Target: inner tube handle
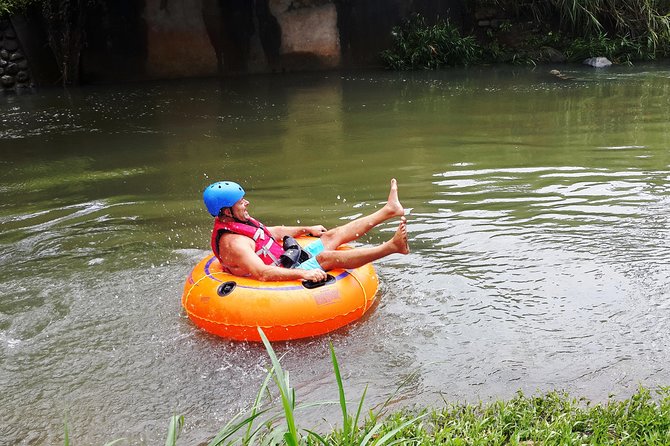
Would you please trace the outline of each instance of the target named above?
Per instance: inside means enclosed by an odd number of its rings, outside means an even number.
[[[317,282],[308,280],[302,281],[302,284],[305,288],[310,289],[314,289],[322,286],[331,284],[335,282],[335,277],[329,274],[327,274],[327,279],[324,281]]]

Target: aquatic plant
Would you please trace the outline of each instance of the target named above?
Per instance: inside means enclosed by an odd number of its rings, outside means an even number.
[[[467,65],[480,61],[482,50],[472,36],[462,36],[457,28],[447,20],[440,20],[434,25],[427,25],[424,17],[418,14],[413,14],[392,30],[392,38],[393,42],[391,48],[382,52],[381,57],[385,65],[389,68],[398,70],[419,69],[435,69],[446,66]]]

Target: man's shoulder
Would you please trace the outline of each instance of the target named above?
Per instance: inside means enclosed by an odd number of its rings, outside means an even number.
[[[225,244],[230,246],[233,245],[253,245],[253,240],[245,235],[228,232],[222,232],[220,239],[220,243]]]

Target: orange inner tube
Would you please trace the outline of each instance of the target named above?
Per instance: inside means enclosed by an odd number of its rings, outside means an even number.
[[[379,282],[372,263],[352,270],[335,269],[327,272],[330,276],[328,281],[314,288],[308,288],[300,281],[261,282],[253,279],[231,275],[223,271],[218,260],[211,253],[197,264],[186,281],[181,303],[189,317],[196,325],[213,334],[240,341],[261,341],[257,327],[261,327],[270,341],[294,339],[320,335],[332,331],[360,318],[374,303]],[[302,244],[309,243],[313,238],[304,237],[298,240]],[[345,246],[339,249],[352,249]]]

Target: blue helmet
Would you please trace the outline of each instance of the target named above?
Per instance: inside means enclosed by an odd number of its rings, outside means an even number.
[[[218,216],[222,208],[227,208],[231,207],[241,199],[245,194],[245,192],[239,184],[229,181],[220,181],[212,184],[205,189],[203,193],[203,199],[209,213],[214,217]]]

